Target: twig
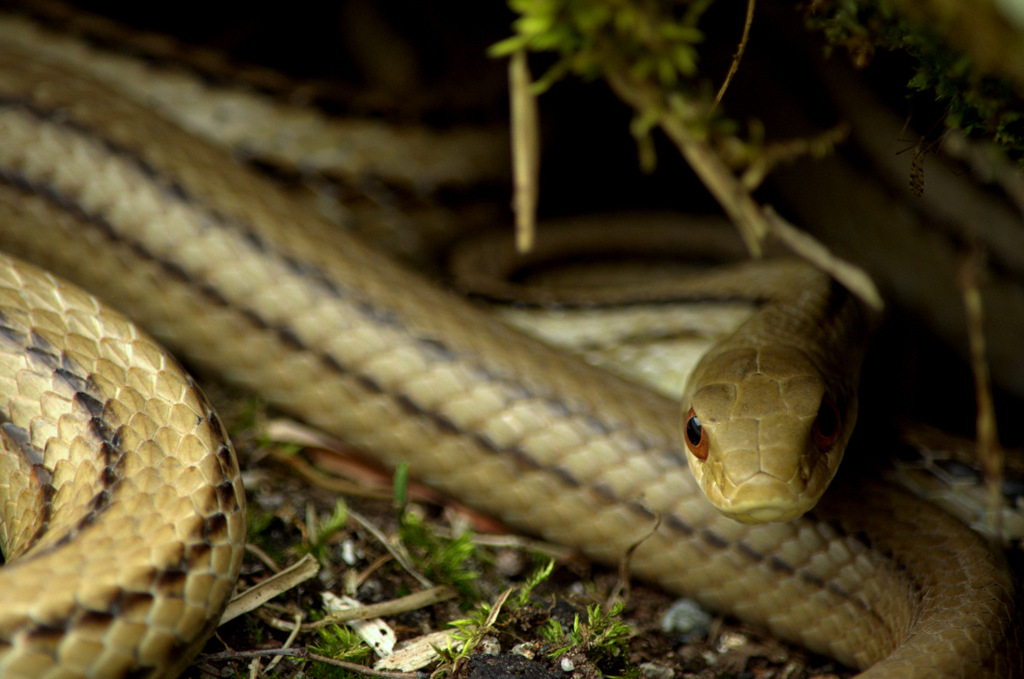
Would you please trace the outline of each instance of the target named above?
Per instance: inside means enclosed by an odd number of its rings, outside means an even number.
[[[395,558],[390,553],[379,556],[368,566],[357,574],[352,583],[352,590],[357,591],[367,580],[381,567]]]
[[[294,624],[293,628],[288,635],[282,646],[283,649],[291,648],[299,634],[301,630],[303,614],[297,612],[294,617]],[[284,656],[275,656],[263,671],[269,672],[279,665]]]
[[[451,586],[437,586],[432,588],[387,601],[374,604],[370,604],[331,613],[322,620],[302,625],[302,631],[312,631],[333,624],[380,617],[392,616],[427,607],[437,603],[455,598],[458,594]]]
[[[526,252],[532,249],[536,224],[536,211],[538,200],[540,147],[536,96],[531,89],[531,78],[524,49],[512,53],[509,64],[509,78],[511,117],[511,134],[514,189],[513,203],[516,228],[516,247],[519,252]]]
[[[872,308],[881,309],[883,305],[881,295],[868,275],[850,263],[839,260],[825,246],[758,203],[697,130],[700,111],[679,96],[671,97],[667,108],[659,93],[652,87],[635,81],[627,75],[612,68],[606,72],[606,79],[619,97],[643,115],[658,111],[658,123],[736,226],[750,254],[758,258],[762,252],[762,243],[770,232],[791,247],[807,260],[834,275]]]
[[[970,363],[974,379],[976,403],[976,433],[978,453],[985,474],[988,498],[987,505],[988,523],[998,531],[1000,529],[1002,496],[1000,490],[1002,482],[1004,459],[1005,454],[999,442],[984,331],[984,308],[979,283],[980,270],[982,266],[982,253],[976,247],[964,261],[959,271],[963,297],[970,354]]]
[[[874,309],[881,310],[884,306],[884,302],[875,284],[864,270],[836,256],[822,243],[778,215],[771,206],[766,206],[764,210],[764,216],[772,227],[772,233],[795,253],[809,261],[828,273],[845,287],[859,297]]]
[[[635,550],[648,540],[655,535],[661,524],[661,512],[655,512],[654,522],[646,533],[630,545],[619,561],[617,584],[608,598],[609,605],[616,600],[626,601],[629,597],[631,580],[630,563]]]
[[[761,185],[768,173],[780,165],[808,155],[816,156],[825,155],[849,136],[850,126],[843,121],[815,136],[798,138],[770,144],[760,149],[759,153],[747,160],[747,166],[740,176],[740,184],[749,191],[754,191]]]
[[[287,466],[300,475],[303,479],[316,486],[335,493],[371,499],[388,499],[392,496],[390,491],[367,488],[364,484],[330,475],[313,466],[297,454],[272,451],[271,456],[274,460]],[[332,451],[339,451],[344,447],[331,437],[323,436],[314,438],[314,432],[306,428],[279,421],[272,422],[273,432],[271,436],[274,441],[283,441],[300,445],[317,447]]]
[[[276,596],[315,576],[319,571],[320,566],[312,556],[307,555],[291,566],[272,576],[258,585],[235,596],[231,601],[221,619],[221,625],[243,614],[254,610]]]
[[[305,623],[300,626],[302,632],[314,631],[330,625],[374,618],[392,616],[424,608],[456,597],[457,593],[453,588],[446,586],[437,586],[429,589],[380,603],[364,605],[332,613],[320,620],[309,623]],[[261,618],[268,626],[283,631],[291,631],[294,627],[294,623],[275,617],[268,612]]]
[[[439,586],[389,601],[366,605],[332,613],[323,619],[314,622],[304,623],[300,626],[300,631],[305,632],[313,631],[334,624],[341,624],[353,621],[397,615],[426,607],[439,602],[454,598],[458,595],[451,587]],[[290,631],[295,627],[292,622],[275,617],[267,612],[261,619],[270,627],[283,631]]]
[[[351,510],[347,514],[372,535],[391,553],[401,566],[425,588],[431,588],[434,586],[431,581],[416,570],[411,561],[408,555],[402,547],[393,543],[370,521],[358,513]]]
[[[274,561],[272,557],[261,548],[253,543],[247,542],[246,545],[246,551],[254,555],[273,573],[280,573],[283,569]]]
[[[717,93],[712,105],[712,109],[716,108],[722,99],[738,68],[748,42],[750,29],[752,24],[755,7],[755,0],[748,0],[747,9],[741,40],[738,46],[728,72],[720,88]]]
[[[549,542],[512,534],[493,535],[481,534],[475,534],[471,537],[473,544],[492,548],[522,550],[541,554],[564,562],[572,558],[578,552],[569,548]]]
[[[248,658],[282,656],[319,662],[342,668],[362,675],[387,679],[425,679],[426,674],[418,672],[393,672],[376,670],[372,668],[354,663],[338,660],[310,652],[307,648],[279,648],[273,649],[242,651],[227,651],[218,653],[203,655],[200,659],[205,662],[212,662],[227,661]]]

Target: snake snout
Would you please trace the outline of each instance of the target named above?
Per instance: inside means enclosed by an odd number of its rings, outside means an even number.
[[[725,509],[719,508],[723,513],[743,523],[783,522],[798,518],[814,505],[816,501],[808,503],[802,495],[784,481],[764,473],[759,473],[735,489],[729,507]]]
[[[789,434],[792,441],[809,441],[810,435],[806,422],[779,421],[787,418],[783,415],[763,418],[740,418],[724,423],[718,422],[714,429],[713,444],[714,452],[702,466],[698,479],[704,492],[719,511],[739,521],[752,523],[788,521],[798,517],[815,505],[827,484],[817,475],[819,453],[811,444],[810,449],[795,447],[791,442],[770,442],[780,432]]]
[[[827,384],[804,353],[790,349],[775,347],[736,351],[720,357],[716,379],[706,379],[692,394],[691,405],[684,422],[686,442],[691,455],[691,469],[711,503],[724,514],[744,522],[786,521],[799,517],[816,504],[832,479],[842,453],[843,416]]]

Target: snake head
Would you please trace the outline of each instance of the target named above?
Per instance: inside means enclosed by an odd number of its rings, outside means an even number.
[[[814,362],[800,349],[775,345],[768,347],[740,347],[709,354],[694,371],[687,391],[689,398],[685,407],[684,432],[691,470],[706,496],[719,511],[737,520],[749,523],[789,521],[802,515],[817,503],[838,468],[854,418],[850,403],[821,374]]]

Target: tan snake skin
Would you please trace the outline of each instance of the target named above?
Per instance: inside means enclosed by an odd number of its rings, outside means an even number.
[[[632,554],[633,573],[856,667],[869,667],[867,677],[1010,677],[1022,674],[1014,582],[1000,555],[949,516],[874,480],[860,480],[831,489],[817,509],[790,523],[750,526],[723,517],[707,503],[687,469],[676,404],[517,334],[330,227],[221,154],[94,82],[7,45],[0,45],[0,234],[4,247],[76,282],[116,305],[195,365],[260,393],[276,405],[373,453],[388,464],[409,461],[412,474],[518,527],[576,547],[599,561],[616,561],[660,517],[658,530]],[[113,537],[133,543],[151,560],[112,575],[117,585],[69,592],[50,572],[30,574],[32,561],[4,568],[0,592],[20,591],[41,576],[50,586],[29,605],[39,607],[67,594],[62,618],[10,620],[8,608],[0,609],[0,676],[170,676],[209,632],[241,549],[242,531],[197,529],[204,521],[235,526],[241,502],[236,476],[202,402],[186,394],[193,404],[192,424],[211,440],[209,486],[196,489],[203,501],[171,503],[158,490],[178,464],[171,458],[149,477],[139,459],[153,460],[153,446],[130,452],[127,433],[114,442],[125,449],[121,464],[106,467],[100,482],[124,490],[123,509],[135,516],[151,505],[188,528],[170,540],[139,543],[109,511],[61,522],[63,493],[27,502],[53,506],[49,529],[62,548],[73,549],[86,532],[110,532],[109,550],[88,548],[118,567],[131,563]],[[43,329],[40,312],[7,336],[27,336],[49,372],[18,389],[30,406],[50,410],[48,399],[31,400],[47,388],[65,396],[81,382],[54,370],[60,346],[79,343],[79,329],[66,340]],[[202,617],[173,606],[133,619],[131,603],[159,595],[156,588],[125,597],[137,583],[176,580],[155,576],[169,563],[182,567],[187,603],[209,602]],[[6,298],[53,297],[38,285],[47,277],[1,268]],[[200,573],[185,575],[179,544],[198,536],[198,550],[217,554]],[[83,366],[85,387],[112,382],[110,362],[67,356]],[[71,318],[96,305],[70,290],[58,304]],[[165,371],[177,395],[184,380],[146,349],[136,352]],[[14,459],[33,449],[19,442],[16,413],[10,412]],[[120,672],[91,662],[116,656],[125,660]],[[173,631],[173,641],[152,641],[160,624]],[[163,447],[171,431],[145,425]],[[153,406],[179,422],[180,408]],[[5,369],[30,360],[2,355]],[[129,389],[96,392],[96,402]],[[85,482],[75,478],[64,492],[74,494]]]
[[[685,431],[690,469],[712,503],[730,517],[747,522],[786,521],[797,518],[816,505],[837,470],[856,421],[857,405],[856,390],[869,323],[857,300],[818,271],[796,262],[782,270],[774,287],[777,294],[741,329],[712,347],[693,370],[683,394],[683,409],[689,407]],[[865,328],[858,333],[849,328]]]
[[[136,667],[152,667],[167,675],[181,671],[213,628],[231,593],[241,565],[245,527],[245,498],[234,453],[214,413],[187,375],[155,342],[90,296],[35,269],[0,257],[0,357],[4,368],[0,388],[4,405],[2,431],[4,452],[0,457],[0,498],[4,499],[0,544],[10,564],[0,572],[0,675],[5,677],[126,676]]]
[[[696,220],[684,230],[675,225],[622,222],[607,233],[582,222],[543,224],[530,253],[517,256],[511,233],[496,231],[462,239],[447,262],[456,286],[474,296],[518,307],[523,313],[504,316],[514,324],[533,307],[539,312],[547,308],[576,327],[584,324],[581,311],[619,313],[623,307],[632,311],[620,324],[629,331],[624,343],[649,335],[651,344],[680,332],[684,305],[716,307],[704,316],[725,315],[723,305],[748,302],[758,313],[737,330],[722,333],[671,387],[662,389],[660,375],[630,374],[630,369],[609,359],[612,369],[675,398],[681,397],[689,466],[708,499],[723,513],[742,522],[789,521],[815,506],[836,473],[857,418],[857,389],[864,349],[877,318],[857,298],[802,261],[783,257],[735,263],[743,247],[721,220]],[[568,254],[573,260],[640,259],[644,270],[619,273],[612,267],[571,267],[567,276],[550,266]],[[649,270],[666,258],[691,263],[654,276]],[[581,353],[586,339],[553,341]],[[721,266],[694,271],[694,261],[722,262]],[[516,326],[543,338],[545,333],[526,322]],[[681,347],[672,345],[664,350],[670,357]],[[655,321],[645,321],[645,307]]]

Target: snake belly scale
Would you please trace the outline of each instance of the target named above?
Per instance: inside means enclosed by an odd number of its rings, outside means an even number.
[[[5,248],[109,300],[192,364],[265,396],[273,404],[372,452],[389,465],[408,460],[412,474],[518,527],[578,548],[592,558],[612,563],[631,547],[636,535],[661,522],[631,556],[633,573],[848,664],[867,668],[866,677],[1009,677],[1021,673],[1013,580],[1001,558],[975,535],[938,510],[874,480],[833,489],[809,515],[784,524],[744,525],[722,516],[708,504],[688,471],[676,404],[524,337],[335,229],[211,147],[63,64],[50,64],[13,44],[0,46],[0,238]],[[76,648],[84,642],[70,622],[56,620],[33,628],[0,626],[0,675],[44,674],[11,670],[29,654],[52,661],[52,676],[99,676],[84,656],[11,641],[36,636]],[[129,644],[117,650],[134,661],[121,676],[170,676],[181,667]],[[192,651],[220,614],[213,597],[203,619],[177,623],[175,648]],[[126,608],[113,602],[103,610],[68,607],[67,612],[116,629]],[[243,537],[228,530],[223,544],[232,556],[209,560],[220,569],[206,578],[230,579]],[[235,469],[215,453],[223,475],[212,485],[233,491],[236,513],[242,505]],[[45,275],[18,276],[4,263],[2,276],[18,280],[17,296],[50,295],[34,287]],[[24,574],[9,565],[3,572],[4,591],[19,589]],[[125,463],[108,467],[109,483],[127,487]],[[154,502],[142,491],[122,500],[128,508]],[[52,337],[36,331],[34,315],[16,335]],[[104,372],[86,366],[85,383],[105,381]],[[98,515],[94,525],[116,533],[119,526]],[[116,646],[130,636],[109,632],[105,641]],[[238,519],[224,507],[218,510],[233,527]],[[194,507],[183,520],[194,524]]]

